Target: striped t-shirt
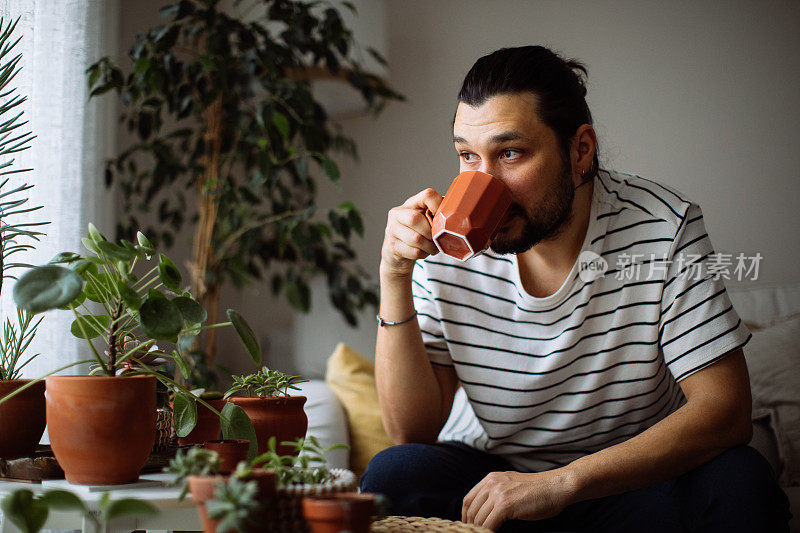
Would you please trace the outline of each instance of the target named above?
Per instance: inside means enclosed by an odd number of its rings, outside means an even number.
[[[413,276],[413,295],[424,342],[432,365],[453,367],[469,402],[457,402],[439,440],[453,440],[505,457],[521,471],[539,471],[553,468],[625,440],[645,430],[680,407],[686,401],[677,382],[748,342],[751,335],[732,307],[720,275],[708,267],[714,255],[699,206],[675,190],[636,176],[602,170],[595,179],[589,224],[579,259],[558,291],[545,298],[534,298],[522,288],[516,255],[499,255],[489,251],[462,264],[441,254],[417,262]]]

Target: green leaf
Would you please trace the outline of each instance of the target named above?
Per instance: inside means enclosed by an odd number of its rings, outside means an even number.
[[[182,376],[184,381],[188,381],[190,377],[191,371],[187,363],[178,351],[174,350],[172,355],[172,359],[173,359],[180,370]]]
[[[338,183],[340,176],[339,169],[337,165],[332,159],[327,158],[322,161],[322,168],[325,173],[333,182]]]
[[[84,246],[85,247],[91,252],[96,253],[94,254],[100,255],[100,251],[97,247],[93,240],[83,237],[85,238],[81,238],[81,240]]]
[[[0,503],[0,508],[7,519],[24,533],[38,533],[43,527],[49,513],[48,507],[38,499],[34,499],[33,492],[27,489],[19,489],[5,496]]]
[[[351,210],[348,214],[348,219],[352,228],[353,228],[360,237],[364,238],[364,227],[362,218],[357,210]]]
[[[195,428],[197,421],[197,408],[195,399],[183,393],[179,393],[175,395],[173,402],[173,417],[176,434],[180,437],[185,437]]]
[[[184,296],[179,296],[172,300],[178,307],[184,319],[188,323],[199,324],[204,322],[207,318],[207,314],[204,308],[195,300],[190,297]]]
[[[131,309],[138,311],[142,304],[142,299],[137,292],[132,289],[128,284],[120,280],[117,283],[117,289],[124,303]]]
[[[107,257],[116,261],[125,261],[123,262],[131,261],[135,256],[135,254],[129,250],[114,243],[106,241],[101,241],[96,244],[97,246],[102,253]]]
[[[288,118],[283,114],[275,110],[272,115],[272,122],[283,138],[288,141],[290,132],[290,124]]]
[[[63,306],[60,306],[59,309],[65,310],[69,310],[76,309],[85,302],[86,296],[82,291],[73,301]]]
[[[145,57],[138,57],[134,63],[134,72],[141,72],[145,71],[150,68],[151,62],[149,58]]]
[[[89,236],[94,243],[98,243],[102,242],[106,240],[95,226],[91,222],[88,225]]]
[[[80,255],[72,252],[62,252],[57,255],[50,260],[48,264],[68,263],[72,263],[78,261],[81,257]]]
[[[248,353],[256,364],[261,364],[262,354],[259,342],[253,330],[243,317],[239,313],[232,309],[227,309],[227,315]]]
[[[170,259],[165,254],[160,254],[158,267],[159,277],[161,281],[166,287],[174,292],[178,292],[180,289],[180,285],[182,278],[181,273]]]
[[[157,291],[150,291],[146,300],[141,306],[139,310],[139,321],[140,325],[147,335],[154,339],[163,340],[170,340],[176,337],[181,331],[183,324],[183,320],[180,310],[176,304],[166,298]]]
[[[288,282],[285,289],[287,298],[292,306],[296,309],[306,312],[310,309],[311,299],[310,289],[307,284],[300,281],[295,282]]]
[[[119,500],[113,501],[102,511],[105,516],[105,521],[108,522],[118,517],[128,515],[134,515],[142,517],[147,516],[154,516],[159,514],[159,510],[154,506],[148,502],[131,498],[125,498]]]
[[[85,280],[87,279],[89,275],[97,275],[99,271],[97,266],[94,262],[87,259],[82,259],[71,264],[70,263],[70,268],[79,275]]]
[[[301,180],[305,180],[308,176],[308,157],[301,157],[296,160],[295,165],[297,172],[298,176]]]
[[[89,511],[81,499],[73,493],[62,490],[52,490],[44,493],[41,497],[42,502],[52,509],[68,511],[76,511],[82,514],[87,514]]]
[[[92,301],[100,303],[108,302],[117,296],[113,288],[116,284],[116,279],[111,275],[107,273],[100,273],[95,275],[86,275],[87,281],[84,291],[86,298]]]
[[[96,84],[100,77],[102,73],[99,65],[96,64],[89,68],[90,74],[89,73],[88,85],[90,89]]]
[[[147,237],[141,232],[137,232],[137,240],[139,244],[139,248],[146,256],[149,260],[155,252],[155,247]]]
[[[20,278],[14,286],[13,297],[17,306],[29,312],[34,314],[63,306],[73,301],[82,290],[83,281],[80,276],[70,269],[55,265],[48,265],[33,268]]]
[[[223,438],[228,439],[248,440],[250,443],[247,459],[251,460],[256,456],[258,449],[257,436],[251,420],[241,407],[227,401],[221,412],[221,423]]]
[[[87,339],[93,339],[102,335],[109,327],[111,320],[108,315],[87,315],[80,316],[73,321],[70,328],[72,335],[78,338]]]

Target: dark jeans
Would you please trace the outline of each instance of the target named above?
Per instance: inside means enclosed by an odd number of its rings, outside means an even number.
[[[600,531],[657,533],[664,532],[787,532],[790,516],[788,500],[774,479],[768,463],[756,450],[747,446],[740,446],[724,452],[709,462],[675,479],[642,489],[604,498],[579,502],[567,507],[557,517],[537,522],[515,520],[506,522],[500,532]],[[431,444],[410,444],[395,446],[382,451],[372,459],[361,481],[361,491],[385,494],[392,504],[391,514],[447,518],[460,521],[462,501],[469,490],[490,472],[515,470],[506,460],[456,443]]]

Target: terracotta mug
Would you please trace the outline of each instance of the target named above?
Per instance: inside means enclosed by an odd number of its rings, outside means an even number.
[[[486,173],[478,171],[466,171],[459,174],[454,180],[447,191],[438,210],[434,216],[426,213],[431,224],[433,240],[439,250],[443,253],[461,261],[465,261],[480,254],[488,248],[495,233],[504,221],[512,202],[511,194],[503,182]]]

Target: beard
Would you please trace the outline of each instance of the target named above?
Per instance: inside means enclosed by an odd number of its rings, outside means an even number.
[[[555,186],[547,195],[539,206],[526,210],[524,206],[514,201],[510,206],[505,225],[494,237],[489,248],[497,254],[520,254],[527,251],[540,242],[553,238],[560,234],[565,228],[572,215],[572,207],[575,195],[575,187],[573,183],[569,162],[562,162],[561,169]]]

